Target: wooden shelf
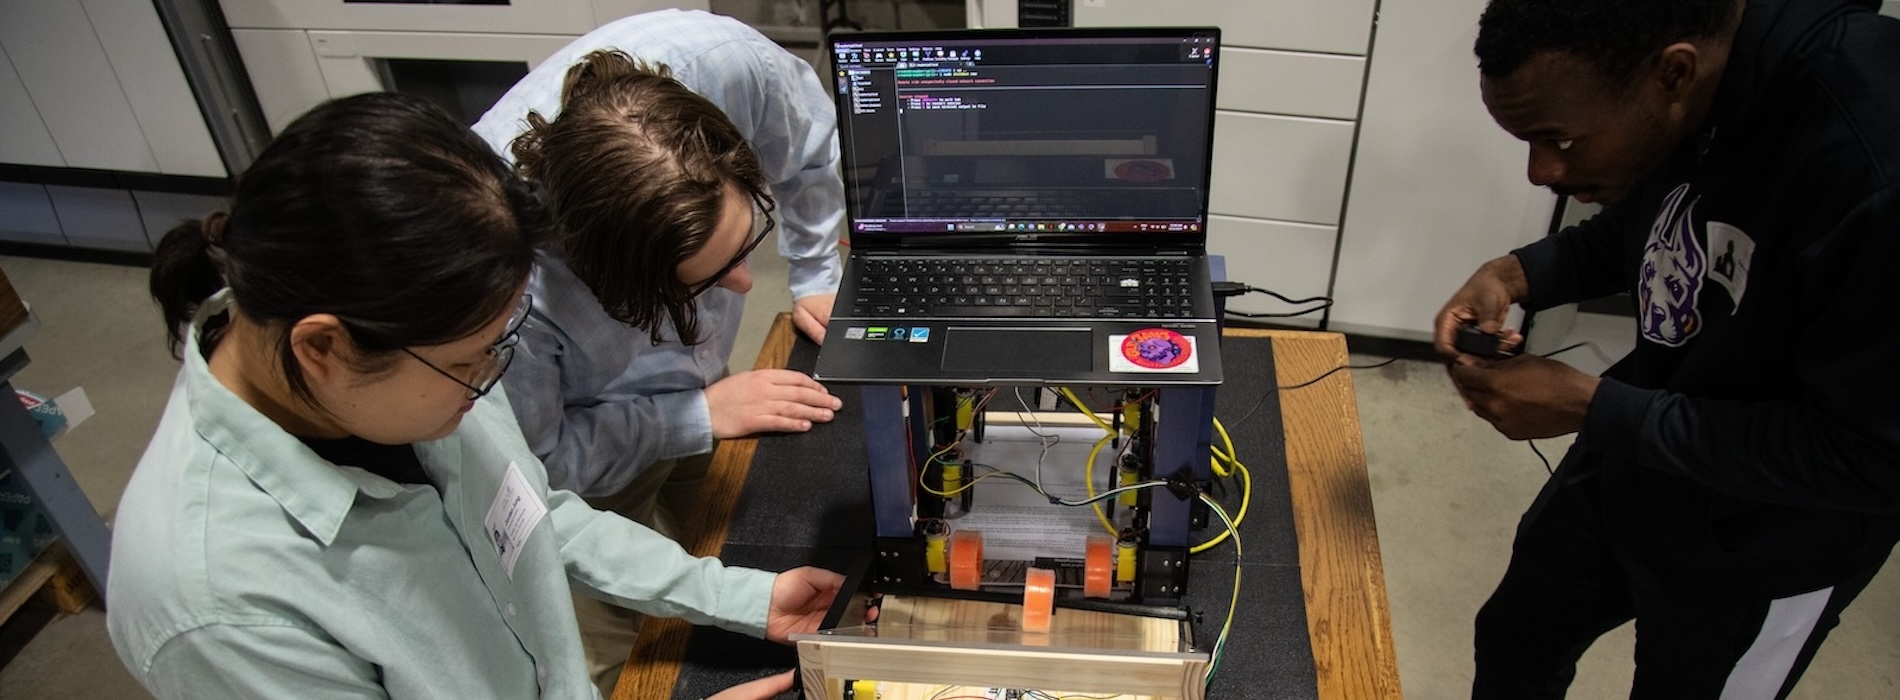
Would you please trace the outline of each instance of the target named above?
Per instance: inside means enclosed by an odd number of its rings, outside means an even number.
[[[0,590],[0,625],[4,623],[25,604],[37,598],[40,602],[65,614],[76,614],[90,604],[97,594],[61,543],[55,542],[38,555],[17,577]]]

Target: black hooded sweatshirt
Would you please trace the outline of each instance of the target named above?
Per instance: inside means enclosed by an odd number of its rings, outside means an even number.
[[[1638,300],[1637,348],[1606,372],[1562,477],[1572,483],[1598,476],[1605,520],[1615,541],[1662,567],[1719,576],[1739,570],[1786,569],[1792,579],[1828,578],[1884,558],[1900,531],[1900,21],[1878,15],[1876,0],[1750,0],[1706,122],[1635,194],[1585,222],[1515,252],[1528,275],[1531,310],[1627,290]]]

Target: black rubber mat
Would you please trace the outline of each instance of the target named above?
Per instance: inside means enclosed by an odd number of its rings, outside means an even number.
[[[1317,683],[1308,636],[1287,477],[1282,426],[1269,340],[1254,338],[1226,338],[1223,347],[1226,381],[1217,394],[1217,411],[1254,479],[1250,509],[1241,525],[1243,578],[1231,637],[1209,693],[1209,698],[1315,698]],[[866,452],[854,387],[831,387],[846,403],[835,421],[804,434],[775,436],[760,440],[721,558],[729,563],[778,570],[808,564],[842,570],[869,555],[874,532],[870,510]],[[708,628],[695,629],[673,698],[696,700],[737,683],[792,668],[796,662],[794,649]],[[1235,562],[1233,543],[1227,542],[1192,558],[1187,607],[1196,613],[1196,643],[1210,649],[1229,610]],[[787,366],[808,372],[815,362],[817,347],[801,337]],[[1231,513],[1241,502],[1236,482],[1228,479],[1215,494]],[[1209,538],[1219,531],[1211,528],[1197,536]]]

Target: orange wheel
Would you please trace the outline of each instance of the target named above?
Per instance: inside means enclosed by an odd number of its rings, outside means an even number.
[[[983,544],[980,531],[971,530],[956,531],[952,536],[950,550],[950,579],[952,588],[960,590],[978,590],[982,581],[983,557]]]
[[[1107,599],[1110,594],[1114,573],[1113,538],[1104,534],[1095,534],[1088,537],[1085,548],[1085,562],[1084,595],[1090,598]]]
[[[1046,633],[1050,629],[1054,603],[1055,589],[1055,572],[1049,569],[1029,568],[1026,577],[1022,626],[1025,632]]]

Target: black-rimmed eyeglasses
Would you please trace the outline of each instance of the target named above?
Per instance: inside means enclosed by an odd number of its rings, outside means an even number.
[[[532,306],[532,295],[524,294],[516,304],[505,326],[506,330],[497,342],[488,349],[487,360],[471,381],[467,381],[439,367],[406,347],[403,351],[434,371],[464,387],[468,392],[467,399],[472,401],[481,398],[491,391],[505,372],[512,360],[519,337],[518,332]]]
[[[746,262],[750,254],[762,243],[775,227],[773,213],[776,207],[775,203],[758,193],[751,193],[754,204],[752,234],[747,244],[719,271],[693,287],[688,298],[695,298],[716,286],[728,274]]]

